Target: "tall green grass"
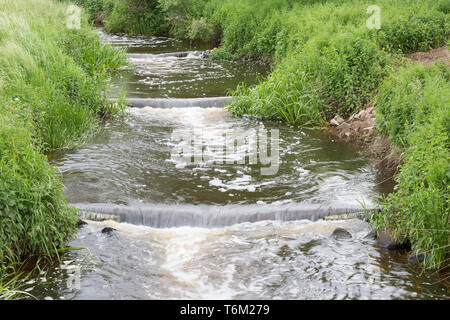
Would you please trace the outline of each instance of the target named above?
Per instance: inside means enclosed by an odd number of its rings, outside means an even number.
[[[0,0],[0,270],[5,270],[6,266],[32,256],[50,255],[63,246],[75,231],[76,211],[68,206],[63,195],[63,187],[59,173],[48,161],[46,152],[79,146],[97,129],[101,118],[118,114],[124,106],[108,102],[105,95],[111,71],[127,63],[124,53],[103,45],[87,24],[87,17],[83,16],[81,30],[71,30],[66,27],[67,5],[50,0],[18,0],[14,1]]]
[[[440,65],[427,66],[410,63],[393,73],[385,80],[375,101],[378,129],[389,135],[394,143],[406,149],[404,163],[400,168],[400,172],[395,178],[397,184],[394,192],[380,202],[384,210],[373,219],[377,226],[394,230],[394,235],[401,241],[407,240],[411,242],[413,251],[426,254],[425,266],[432,268],[438,268],[449,263],[450,223],[449,219],[450,183],[450,114],[448,108],[450,104],[450,73],[446,66]]]
[[[23,289],[26,279],[23,272],[17,272],[18,263],[5,266],[0,266],[0,300],[13,300],[20,299],[26,297],[32,297],[32,295],[21,289]]]
[[[357,35],[347,33],[308,43],[300,50],[287,57],[279,67],[261,84],[255,87],[247,89],[241,86],[233,94],[235,98],[229,107],[234,114],[239,115],[248,114],[271,119],[283,120],[289,123],[314,126],[320,124],[338,113],[344,116],[348,116],[370,102],[374,91],[385,75],[391,59],[385,52],[379,50],[373,42]]]
[[[283,120],[290,123],[304,125],[318,125],[331,119],[337,112],[342,116],[347,116],[361,108],[373,98],[377,88],[396,58],[395,53],[405,53],[444,45],[449,35],[448,15],[444,14],[435,7],[433,1],[375,1],[381,7],[381,30],[371,30],[366,27],[368,1],[330,1],[311,4],[293,3],[291,10],[271,8],[271,13],[256,15],[262,22],[254,18],[256,30],[250,31],[246,29],[251,23],[253,11],[247,16],[243,14],[236,18],[229,18],[229,30],[225,30],[223,44],[233,52],[237,51],[242,55],[257,57],[263,55],[272,56],[277,63],[275,70],[263,84],[247,89],[240,88],[234,93],[235,98],[230,106],[230,110],[237,115],[248,114],[268,118]],[[241,34],[245,39],[241,44],[237,40]]]

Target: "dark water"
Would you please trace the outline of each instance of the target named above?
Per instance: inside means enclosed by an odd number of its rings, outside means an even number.
[[[69,245],[86,247],[90,250],[73,251],[65,255],[63,265],[32,281],[29,290],[39,298],[66,299],[326,299],[413,299],[449,297],[448,287],[436,278],[421,276],[417,268],[407,264],[405,254],[393,255],[378,249],[372,241],[364,238],[369,231],[368,223],[358,220],[332,221],[321,220],[327,214],[359,211],[363,207],[375,207],[375,198],[392,190],[392,185],[377,173],[366,158],[353,146],[336,141],[318,131],[250,118],[235,118],[221,107],[229,100],[223,97],[239,83],[255,84],[268,72],[263,67],[239,62],[214,62],[201,58],[202,47],[168,38],[114,36],[102,34],[106,42],[127,48],[136,69],[122,71],[116,75],[112,91],[126,90],[131,104],[126,117],[106,124],[101,133],[85,148],[57,157],[54,162],[63,174],[67,197],[70,203],[83,209],[119,215],[122,222],[90,222],[80,230]],[[251,163],[249,149],[257,140],[260,147],[267,132],[271,161]],[[352,239],[341,241],[331,239],[330,235],[336,227],[344,227],[352,233]],[[117,229],[110,235],[100,233],[105,226]],[[277,146],[270,143],[278,134]],[[270,167],[271,175],[263,174]]]

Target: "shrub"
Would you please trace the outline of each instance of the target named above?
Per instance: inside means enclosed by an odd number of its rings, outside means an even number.
[[[230,53],[226,48],[222,47],[221,47],[212,51],[211,50],[210,59],[215,60],[227,60],[231,61],[240,59],[238,58],[240,57],[235,54]]]
[[[11,117],[0,115],[0,187],[1,191],[0,196],[0,264],[25,259],[31,255],[48,254],[56,248],[64,246],[66,240],[73,234],[75,223],[75,212],[67,206],[63,197],[62,184],[55,169],[48,163],[47,159],[33,143],[32,134],[24,123]]]
[[[441,0],[438,2],[437,9],[437,10],[445,14],[449,14],[450,12],[450,1],[448,0]]]
[[[410,135],[411,147],[407,149],[405,156],[405,162],[400,168],[400,172],[395,179],[397,184],[394,192],[381,201],[383,208],[382,212],[374,217],[374,221],[377,226],[394,230],[394,236],[401,241],[408,240],[412,245],[412,250],[417,253],[426,253],[425,267],[432,268],[441,268],[444,263],[448,264],[450,236],[449,219],[450,214],[449,205],[450,199],[449,194],[450,177],[449,173],[450,165],[449,138],[448,131],[443,127],[441,119],[431,116],[433,118]]]
[[[166,34],[167,28],[164,15],[157,0],[114,0],[114,4],[110,13],[104,18],[105,28],[109,31],[114,33],[145,34],[152,34],[156,35],[161,34]]]
[[[193,20],[189,28],[188,35],[187,35],[190,40],[202,41],[207,42],[213,42],[217,41],[218,36],[218,32],[213,24],[207,23],[205,18],[201,18],[197,20]]]
[[[257,87],[246,90],[240,88],[234,93],[235,98],[229,108],[237,115],[246,113],[274,119],[281,119],[291,123],[306,125],[317,125],[331,118],[337,113],[347,116],[370,101],[373,92],[377,87],[384,75],[386,66],[389,62],[387,55],[378,49],[374,43],[355,35],[345,34],[327,41],[325,46],[322,42],[312,42],[305,46],[303,50],[287,59],[271,75],[266,82]],[[255,103],[249,103],[251,98]]]
[[[445,105],[450,105],[450,89],[449,85],[450,73],[444,65],[423,66],[425,65],[410,62],[405,66],[393,72],[383,83],[375,100],[375,104],[377,120],[377,126],[380,131],[388,134],[393,142],[400,146],[406,147],[410,145],[409,138],[409,133],[429,121],[431,115],[441,111]],[[450,132],[450,116],[448,114],[441,119],[444,128],[447,127],[447,132]]]
[[[393,228],[395,236],[401,240],[407,239],[411,242],[413,251],[426,253],[425,267],[440,268],[448,255],[449,235],[449,215],[450,155],[449,151],[450,117],[448,110],[450,103],[450,81],[449,72],[445,66],[434,65],[430,66],[409,63],[389,76],[384,82],[376,100],[377,122],[381,131],[390,134],[392,142],[408,147],[405,152],[404,164],[400,166],[400,172],[395,178],[397,184],[394,192],[381,201],[383,212],[373,218],[378,227]]]
[[[387,24],[383,24],[381,29],[377,36],[381,47],[389,51],[399,51],[403,53],[408,53],[418,51],[428,51],[430,47],[435,48],[445,44],[450,35],[450,29],[448,17],[444,14],[434,10],[430,15],[410,15],[405,17],[401,17]]]

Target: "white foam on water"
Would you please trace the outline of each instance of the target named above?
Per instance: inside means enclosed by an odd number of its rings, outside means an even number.
[[[360,243],[367,232],[367,223],[357,220],[335,221],[316,221],[301,220],[288,222],[272,221],[261,221],[253,223],[244,223],[222,228],[206,228],[184,227],[160,229],[110,221],[102,222],[88,222],[91,228],[100,228],[106,226],[114,227],[121,237],[134,246],[151,247],[157,257],[153,256],[150,260],[143,259],[141,268],[145,269],[145,263],[158,276],[148,280],[154,284],[143,284],[147,296],[141,298],[196,299],[236,299],[281,298],[286,299],[307,298],[326,299],[349,294],[347,286],[350,283],[357,288],[363,287],[367,289],[365,279],[366,271],[378,277],[381,272],[372,266],[373,260],[368,260],[368,256],[378,254],[372,248]],[[340,241],[330,239],[331,232],[338,227],[344,227],[352,233],[353,239]],[[123,265],[126,261],[125,252],[116,252],[122,268],[134,269],[132,265]],[[114,269],[114,262],[103,261],[105,270]],[[383,284],[372,285],[373,290],[383,291]],[[115,250],[105,246],[102,250]],[[355,269],[355,265],[364,265]]]
[[[218,125],[225,125],[223,122],[231,118],[230,114],[225,110],[221,108],[203,108],[199,107],[179,108],[164,108],[164,109],[148,106],[143,108],[128,108],[129,113],[142,118],[150,120],[163,121],[169,121],[181,125],[188,125],[199,129],[205,126]]]

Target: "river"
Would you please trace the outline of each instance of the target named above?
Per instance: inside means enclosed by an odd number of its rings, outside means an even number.
[[[202,52],[209,48],[170,38],[111,35],[99,31],[104,41],[118,47],[125,47],[135,68],[118,72],[111,87],[113,94],[126,90],[130,105],[124,118],[107,122],[97,136],[83,148],[54,156],[53,163],[62,172],[69,204],[84,210],[118,215],[118,221],[89,222],[80,229],[69,245],[88,249],[68,252],[62,256],[63,265],[52,268],[29,282],[27,291],[41,299],[418,299],[449,297],[448,288],[434,277],[421,275],[418,267],[407,263],[405,254],[382,251],[373,241],[364,237],[371,231],[366,221],[356,219],[331,221],[323,219],[326,215],[360,211],[362,207],[373,208],[377,197],[392,191],[392,183],[375,170],[368,159],[354,146],[338,141],[320,131],[247,117],[237,118],[222,108],[230,100],[226,95],[240,83],[256,84],[268,74],[266,67],[247,62],[211,61],[202,57]],[[329,236],[339,226],[351,232],[352,239],[336,240]],[[249,150],[257,150],[259,154],[252,163]],[[112,233],[101,233],[105,227],[115,228]]]

